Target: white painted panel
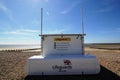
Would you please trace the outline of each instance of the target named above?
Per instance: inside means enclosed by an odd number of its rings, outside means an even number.
[[[55,56],[44,58],[39,57],[38,59],[38,56],[34,56],[30,58],[29,58],[27,67],[29,71],[27,71],[27,74],[30,75],[62,75],[77,74],[95,74],[99,73],[100,69],[100,65],[99,67],[98,61],[95,56],[85,55],[87,56],[81,56],[77,55],[73,56],[74,55],[69,55],[69,57],[65,56],[61,57],[58,57],[57,55]]]
[[[61,36],[49,36],[45,37],[44,35],[43,46],[43,53],[44,55],[57,54],[78,54],[82,55],[82,43],[81,36],[78,36],[80,37],[73,35],[75,36],[63,36],[63,38],[70,38],[70,41],[57,41],[57,42],[53,40],[56,38],[61,38]]]

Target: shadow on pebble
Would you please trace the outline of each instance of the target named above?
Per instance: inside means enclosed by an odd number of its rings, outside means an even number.
[[[117,75],[111,71],[102,66],[101,65],[101,70],[99,74],[95,75],[48,75],[38,76],[40,75],[36,76],[27,76],[26,75],[25,80],[120,80],[120,76]]]

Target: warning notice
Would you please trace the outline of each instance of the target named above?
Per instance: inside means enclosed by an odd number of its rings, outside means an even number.
[[[54,42],[60,42],[65,41],[66,42],[67,41],[71,41],[71,38],[54,38]]]
[[[68,50],[70,46],[70,44],[71,38],[54,38],[54,49],[59,50]]]

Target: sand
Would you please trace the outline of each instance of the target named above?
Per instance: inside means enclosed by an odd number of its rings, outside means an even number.
[[[40,51],[39,50],[35,51],[34,50],[30,51],[31,50],[27,51],[0,51],[0,80],[57,80],[55,79],[60,80],[120,80],[120,53],[119,51],[111,50],[94,49],[90,48],[87,48],[85,49],[86,53],[87,53],[96,55],[101,65],[101,70],[100,74],[96,75],[88,75],[82,76],[84,75],[80,75],[72,76],[74,75],[62,76],[27,76],[25,73],[25,66],[27,59],[31,56],[36,55],[40,55]]]
[[[98,49],[86,48],[85,51],[86,49],[86,53],[90,53],[91,54],[96,55],[101,65],[108,69],[109,70],[120,76],[120,51],[116,50],[106,50]]]

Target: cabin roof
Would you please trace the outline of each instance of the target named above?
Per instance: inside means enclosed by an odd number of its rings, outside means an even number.
[[[39,36],[85,36],[87,34],[41,34],[43,35],[40,34]]]

